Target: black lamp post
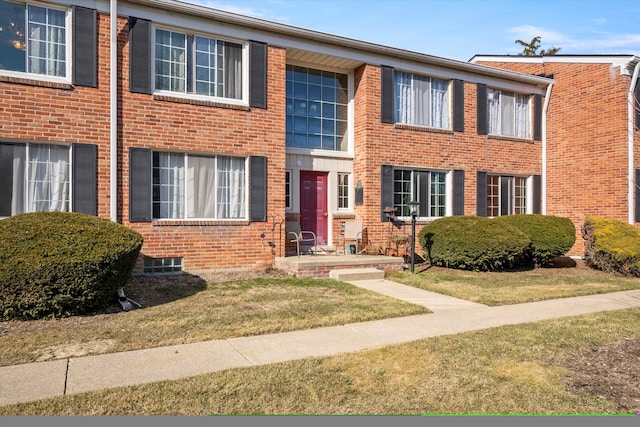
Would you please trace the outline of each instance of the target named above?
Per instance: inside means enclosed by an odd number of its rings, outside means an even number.
[[[412,201],[408,203],[410,211],[411,219],[412,223],[411,246],[411,273],[414,274],[415,254],[415,245],[416,223],[416,218],[418,214],[420,203],[417,201]]]

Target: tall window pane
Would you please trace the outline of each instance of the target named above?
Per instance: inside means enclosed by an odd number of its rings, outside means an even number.
[[[184,164],[184,155],[171,153],[156,153],[153,153],[153,208],[154,218],[171,218],[173,219],[184,218],[185,171]]]
[[[243,158],[227,157],[218,157],[218,218],[235,219],[242,219],[245,215],[244,207],[245,193],[245,161]]]
[[[157,29],[156,34],[156,89],[185,93],[186,89],[186,35],[179,33]]]
[[[448,93],[449,81],[402,72],[395,72],[395,101],[396,121],[400,123],[449,129],[449,108]]]
[[[29,162],[27,169],[27,212],[52,211],[69,211],[70,174],[69,167],[69,148],[61,146],[32,144],[28,146]]]
[[[338,209],[345,209],[349,208],[349,174],[345,173],[338,173]]]

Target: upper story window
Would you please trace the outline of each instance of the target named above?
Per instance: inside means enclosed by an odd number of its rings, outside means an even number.
[[[13,72],[35,74],[63,78],[69,78],[69,65],[70,49],[68,25],[68,11],[64,10],[8,1],[0,0],[0,69]]]
[[[200,95],[211,97],[239,100],[243,99],[243,45],[221,40],[161,29],[155,29],[155,90]]]
[[[449,81],[397,71],[394,73],[395,85],[395,122],[400,123],[446,129],[450,129],[449,110]]]
[[[489,133],[494,135],[511,136],[521,138],[531,138],[530,113],[530,96],[526,95],[489,88],[487,92]]]
[[[348,151],[348,75],[302,67],[287,65],[286,102],[286,128],[287,132],[286,141],[287,147],[341,151]]]
[[[402,217],[406,217],[410,216],[410,201],[416,201],[420,203],[418,217],[443,217],[446,213],[446,173],[444,172],[422,170],[400,169],[398,168],[394,170],[394,207],[398,208],[397,215]]]

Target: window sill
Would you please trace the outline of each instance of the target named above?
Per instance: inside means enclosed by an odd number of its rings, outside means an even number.
[[[535,142],[533,139],[529,138],[523,138],[510,136],[496,135],[488,135],[488,138],[491,140],[509,141],[516,142],[520,142],[533,144]]]
[[[221,108],[234,110],[247,111],[251,111],[250,107],[245,105],[241,105],[216,101],[197,99],[175,96],[168,95],[154,94],[153,99],[157,101],[160,101],[177,103],[193,105],[210,107]]]
[[[395,123],[394,126],[395,129],[411,130],[416,131],[434,133],[438,133],[452,135],[454,134],[453,130],[449,129],[436,128],[432,127],[416,125],[412,125],[400,123]]]
[[[351,219],[356,218],[356,216],[354,212],[348,211],[338,211],[333,213],[332,214],[332,218],[335,219]]]
[[[55,82],[43,80],[39,80],[36,78],[31,78],[10,76],[0,75],[0,82],[4,82],[9,83],[50,88],[68,90],[73,90],[74,86],[69,83]]]
[[[250,224],[250,221],[246,220],[153,220],[151,225],[160,227],[171,226],[177,226],[179,227],[184,226],[246,226]]]

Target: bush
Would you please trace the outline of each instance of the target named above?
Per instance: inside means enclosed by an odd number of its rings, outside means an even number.
[[[548,264],[551,259],[555,257],[565,255],[574,245],[576,238],[576,229],[572,222],[569,218],[536,214],[528,214],[526,215],[511,215],[498,217],[493,220],[510,225],[517,228],[529,237],[532,245],[531,248],[532,262],[537,266]]]
[[[0,315],[2,319],[36,319],[46,317],[61,317],[85,313],[110,305],[114,300],[118,288],[123,287],[135,263],[143,242],[141,235],[119,224],[92,216],[75,213],[51,212],[40,212],[17,215],[0,221]]]
[[[429,259],[432,265],[478,271],[490,271],[506,269],[521,265],[530,259],[529,249],[531,241],[526,235],[516,228],[506,223],[501,223],[489,218],[462,216],[455,216],[438,219],[424,226],[418,235],[420,245],[423,249],[424,259]]]
[[[585,255],[587,264],[594,268],[606,271],[620,273],[626,275],[640,277],[640,229],[633,225],[617,220],[598,217],[587,217],[582,227],[582,234],[585,241]]]

